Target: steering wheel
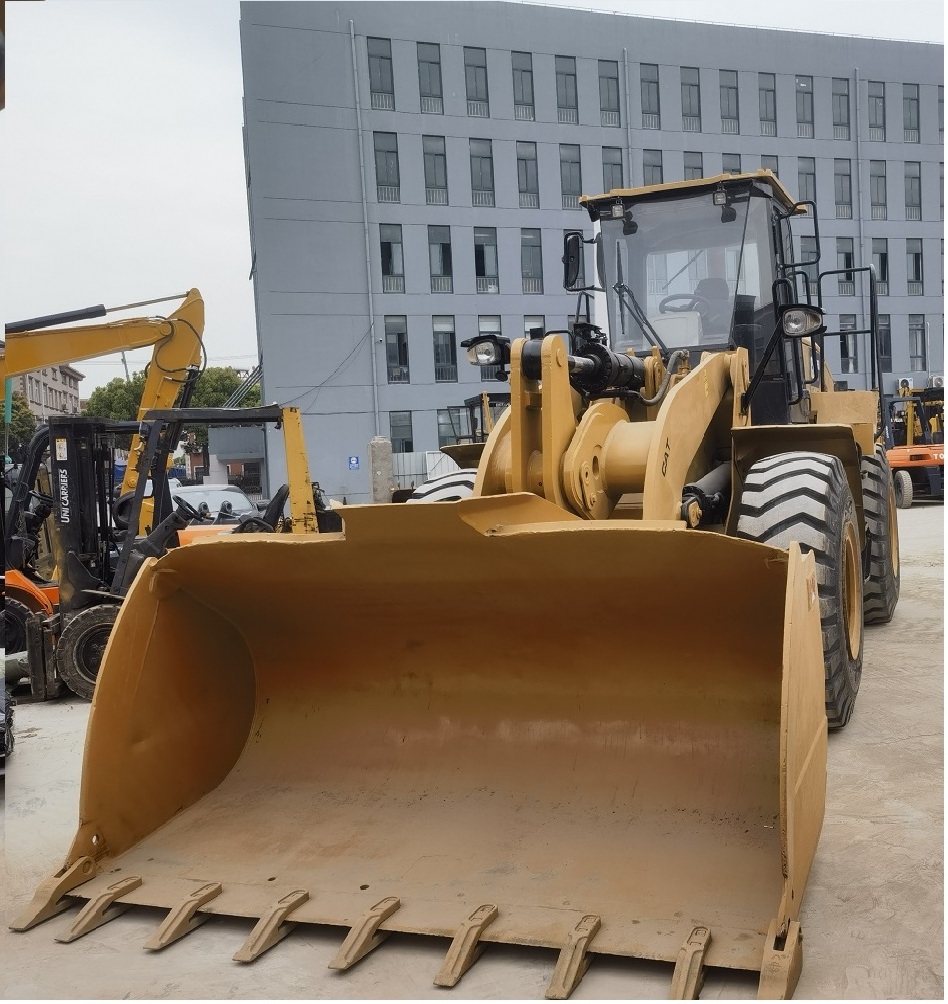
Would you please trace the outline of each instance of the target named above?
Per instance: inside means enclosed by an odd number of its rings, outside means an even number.
[[[699,294],[673,294],[666,297],[659,304],[660,313],[671,313],[697,310],[702,317],[707,315],[712,309],[710,301]],[[672,302],[678,300],[685,300],[689,301],[687,305],[676,307],[667,306]]]
[[[199,522],[203,522],[208,518],[209,514],[203,514],[179,496],[173,496],[173,500],[182,512],[191,520],[195,520]]]
[[[252,515],[247,515],[241,519],[231,532],[235,534],[261,532],[274,533],[274,526],[260,516]]]
[[[27,495],[41,503],[51,507],[55,505],[55,498],[51,495],[46,495],[40,492],[34,490],[30,490]]]

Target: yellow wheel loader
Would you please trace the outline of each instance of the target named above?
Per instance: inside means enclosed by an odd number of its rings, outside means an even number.
[[[770,172],[763,172],[610,193],[583,201],[597,223],[598,290],[585,290],[570,333],[471,345],[473,358],[509,368],[511,404],[484,444],[472,497],[453,502],[345,507],[342,532],[209,540],[144,563],[119,615],[98,676],[85,752],[77,833],[65,859],[10,926],[23,931],[70,908],[55,937],[72,942],[137,903],[163,912],[144,949],[161,951],[213,914],[244,918],[247,933],[233,960],[251,963],[304,923],[344,928],[331,968],[345,971],[396,930],[446,939],[435,985],[453,987],[492,942],[551,949],[548,998],[567,998],[597,954],[670,962],[670,997],[695,998],[707,966],[758,971],[760,998],[790,997],[802,968],[801,907],[824,810],[827,718],[841,726],[852,712],[860,670],[865,579],[892,596],[897,557],[879,560],[881,520],[867,516],[861,462],[889,475],[875,451],[880,395],[836,392],[823,362],[824,323],[812,264],[794,261],[789,229],[794,217],[816,227]],[[582,237],[565,243],[567,286],[574,286]]]

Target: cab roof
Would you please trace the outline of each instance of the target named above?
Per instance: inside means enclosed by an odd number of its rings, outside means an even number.
[[[712,190],[721,185],[728,187],[738,183],[751,181],[768,185],[776,202],[784,212],[790,212],[796,207],[796,202],[774,173],[768,169],[761,169],[755,172],[735,174],[727,173],[704,178],[672,182],[636,188],[619,188],[597,196],[582,195],[578,201],[589,210],[593,207],[598,208],[598,204],[629,198],[641,201],[654,197],[658,198],[671,193],[682,192]]]

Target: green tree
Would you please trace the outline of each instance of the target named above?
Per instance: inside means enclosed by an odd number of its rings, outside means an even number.
[[[37,419],[30,409],[27,399],[21,392],[14,390],[12,394],[11,422],[9,428],[4,421],[3,426],[4,443],[8,443],[7,452],[15,464],[22,463],[25,458],[26,449],[37,428]]]
[[[84,410],[84,414],[113,420],[130,421],[136,420],[145,382],[145,372],[141,371],[133,374],[132,379],[115,378],[103,387],[96,388],[91,394]]]

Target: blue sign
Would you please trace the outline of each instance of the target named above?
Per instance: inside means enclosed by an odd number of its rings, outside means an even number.
[[[348,461],[348,469],[354,471],[359,469],[359,456],[349,456]]]

